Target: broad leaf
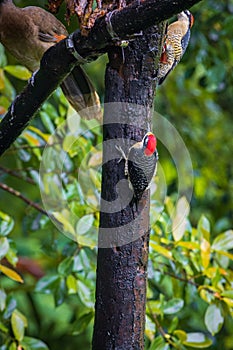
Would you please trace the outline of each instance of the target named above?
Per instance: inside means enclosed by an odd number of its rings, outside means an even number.
[[[23,339],[24,335],[25,329],[27,326],[27,320],[24,315],[21,314],[18,310],[14,310],[13,314],[12,312],[11,323],[12,329],[16,340],[20,341]]]
[[[214,241],[211,248],[214,250],[218,251],[219,250],[221,251],[233,249],[233,230],[229,230],[217,236]]]
[[[11,279],[18,282],[23,283],[23,279],[22,278],[18,273],[11,269],[3,265],[0,265],[0,272],[1,272]]]
[[[8,240],[6,237],[2,237],[1,239],[0,237],[0,259],[2,259],[7,253],[9,249],[9,245]]]
[[[224,318],[222,315],[221,310],[218,305],[214,304],[212,304],[208,306],[208,307],[205,314],[205,324],[207,328],[212,335],[214,335],[219,332],[222,327],[224,322]]]
[[[9,66],[5,66],[4,69],[6,71],[11,75],[19,79],[24,80],[28,80],[31,76],[31,74],[27,68],[23,66],[17,65],[7,65]]]
[[[25,349],[26,350],[49,350],[48,346],[43,342],[40,340],[35,338],[27,337],[25,336],[21,344]]]
[[[184,304],[184,303],[183,299],[175,298],[173,299],[168,301],[165,305],[163,309],[164,310],[164,314],[173,314],[178,312],[183,308]]]
[[[198,333],[187,333],[187,339],[181,344],[183,344],[190,347],[202,349],[210,347],[212,344],[212,340],[208,338],[205,334],[196,332]]]

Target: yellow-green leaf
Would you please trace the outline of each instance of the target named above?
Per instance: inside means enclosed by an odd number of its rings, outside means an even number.
[[[212,340],[208,338],[205,334],[197,332],[195,333],[187,333],[187,338],[184,342],[183,340],[183,344],[190,347],[202,349],[210,347],[212,344]]]
[[[27,128],[39,136],[44,140],[45,140],[47,143],[50,137],[50,135],[43,132],[37,128],[33,126],[30,126]]]
[[[11,269],[3,265],[0,265],[0,271],[8,277],[13,280],[18,282],[23,283],[23,279],[22,278],[18,273]]]
[[[183,342],[187,340],[187,333],[185,331],[181,330],[175,330],[173,334],[181,340],[181,342]]]
[[[20,341],[23,339],[24,335],[25,329],[27,326],[27,320],[24,315],[17,310],[14,310],[11,317],[11,324],[14,335],[16,339],[16,340]]]
[[[68,289],[68,293],[71,294],[76,294],[77,292],[77,282],[76,278],[72,275],[69,275],[66,280],[66,284]]]
[[[233,260],[233,254],[230,253],[225,251],[218,250],[217,253],[221,255],[225,256],[230,259]]]
[[[201,243],[201,256],[202,264],[205,270],[208,266],[210,261],[210,256],[211,250],[210,243],[204,238],[202,238]]]
[[[233,300],[231,298],[227,298],[225,297],[221,299],[231,308],[233,308]]]
[[[173,260],[171,251],[168,250],[164,247],[154,242],[150,242],[150,245],[153,249],[154,250],[160,254],[164,256],[169,259],[172,259]]]
[[[4,72],[2,68],[0,68],[0,90],[3,90],[5,85],[4,80]]]
[[[62,212],[54,212],[52,213],[55,219],[62,224],[64,231],[71,234],[73,236],[77,235],[76,234],[74,229],[72,225],[69,221],[69,214],[67,210],[63,210]]]
[[[190,242],[180,241],[176,243],[176,246],[180,246],[184,248],[186,248],[190,250],[200,249],[200,244],[196,242]]]
[[[3,67],[5,68],[3,69],[11,75],[19,79],[24,80],[28,80],[31,76],[31,74],[27,68],[23,66],[17,65],[10,65]]]
[[[225,291],[221,293],[221,296],[226,297],[232,299],[233,299],[233,289],[229,290],[225,290]]]

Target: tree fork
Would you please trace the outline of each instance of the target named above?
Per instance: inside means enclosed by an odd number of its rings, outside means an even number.
[[[138,212],[129,206],[113,213],[106,213],[101,205],[98,258],[97,263],[96,309],[93,339],[93,350],[112,349],[124,350],[144,348],[145,309],[146,301],[147,266],[150,228],[149,223],[149,195],[147,190],[139,204]],[[109,54],[109,62],[106,72],[106,94],[105,99],[106,105],[104,117],[103,136],[104,134],[103,151],[102,198],[110,203],[115,200],[117,195],[116,188],[118,181],[124,178],[124,164],[116,158],[108,162],[110,152],[114,152],[114,145],[109,145],[108,141],[120,138],[125,140],[132,139],[138,142],[151,127],[152,110],[156,79],[156,67],[162,43],[164,24],[149,29],[140,37],[134,41],[122,52],[121,48],[114,48]]]

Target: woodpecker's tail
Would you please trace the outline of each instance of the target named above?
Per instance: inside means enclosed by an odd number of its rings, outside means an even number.
[[[82,118],[87,119],[94,119],[101,120],[102,115],[99,97],[92,83],[87,75],[84,71],[80,66],[76,66],[62,83],[61,86],[63,92],[65,96],[75,110],[79,113]]]

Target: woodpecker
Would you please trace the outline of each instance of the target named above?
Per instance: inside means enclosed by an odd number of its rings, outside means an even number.
[[[125,161],[125,175],[128,179],[130,188],[132,189],[134,196],[132,204],[136,203],[136,211],[138,207],[138,203],[142,197],[143,193],[148,189],[151,183],[152,179],[156,172],[158,157],[158,153],[156,148],[157,144],[156,138],[154,134],[150,132],[146,133],[141,142],[135,143],[129,150],[127,156],[125,154],[123,150],[118,146],[117,148],[121,153]]]
[[[178,19],[177,21],[173,23],[168,26],[167,31],[165,38],[165,41],[160,59],[158,73],[158,83],[160,86],[169,73],[174,69],[181,59],[185,52],[187,48],[190,38],[190,30],[194,22],[194,18],[192,14],[187,10],[185,10],[177,15]]]
[[[21,8],[15,6],[12,0],[0,0],[0,41],[5,47],[21,64],[25,66],[33,73],[40,68],[40,61],[43,55],[49,48],[68,36],[65,26],[53,15],[40,7],[32,6]],[[65,80],[61,83],[61,87],[66,97],[71,104],[82,117],[86,119],[94,118],[101,119],[101,111],[99,98],[90,80],[82,68],[77,64]],[[93,107],[90,114],[86,107]]]

